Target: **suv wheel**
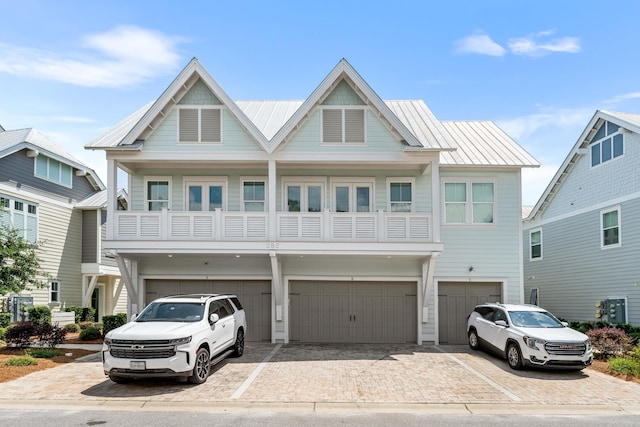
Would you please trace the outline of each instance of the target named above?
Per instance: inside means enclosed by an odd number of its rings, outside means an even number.
[[[240,357],[243,355],[244,349],[244,333],[243,329],[239,329],[237,333],[237,336],[236,341],[233,347],[233,352],[232,356],[235,357]]]
[[[523,365],[521,353],[518,345],[512,342],[507,347],[507,360],[509,365],[511,369],[517,370],[522,369]]]
[[[475,329],[471,329],[468,334],[468,342],[471,349],[475,350],[479,349],[479,340],[477,335],[477,331]]]
[[[204,383],[207,379],[209,375],[210,369],[210,358],[209,351],[204,348],[200,348],[197,353],[196,360],[192,375],[188,378],[190,382],[196,384],[200,384]]]

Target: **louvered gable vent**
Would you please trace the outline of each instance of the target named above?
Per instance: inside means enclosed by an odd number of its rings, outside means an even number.
[[[199,138],[198,137],[198,109],[191,109],[183,108],[179,110],[179,142],[197,142]]]
[[[347,109],[345,112],[345,142],[350,143],[365,143],[364,126],[364,110],[360,109]]]
[[[323,138],[324,142],[331,143],[342,143],[342,109],[324,109],[323,112]]]
[[[364,124],[365,110],[360,108],[330,109],[325,108],[322,115],[323,143],[365,143],[365,128]]]
[[[201,109],[202,133],[202,142],[221,142],[221,124],[220,109]]]
[[[221,109],[217,108],[183,108],[178,109],[179,125],[179,142],[188,143],[218,143],[222,142],[221,115]]]

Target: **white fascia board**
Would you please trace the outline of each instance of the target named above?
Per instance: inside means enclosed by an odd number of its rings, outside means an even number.
[[[272,156],[273,160],[280,162],[290,162],[313,163],[323,162],[350,163],[356,162],[361,163],[371,162],[376,163],[420,164],[437,160],[437,158],[425,156],[407,156],[404,152],[381,153],[375,153],[367,152],[363,153],[357,152],[342,153],[336,152],[310,152],[288,153],[278,152]]]
[[[189,152],[181,151],[140,151],[129,157],[124,153],[109,152],[108,159],[118,160],[126,162],[149,161],[166,162],[188,161],[192,162],[215,161],[265,161],[269,160],[268,154],[262,151],[221,151],[217,152],[205,151],[193,151]]]

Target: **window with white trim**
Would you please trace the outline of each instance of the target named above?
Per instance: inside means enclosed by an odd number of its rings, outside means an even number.
[[[218,179],[201,177],[185,177],[185,210],[190,211],[214,211],[217,209],[226,210],[226,204],[227,182],[225,178]]]
[[[242,202],[243,210],[249,212],[264,212],[266,208],[266,180],[258,179],[252,179],[248,178],[242,181]]]
[[[620,226],[620,207],[615,207],[617,208],[601,211],[601,247],[606,248],[617,247],[621,245]]]
[[[539,260],[537,259],[542,259],[542,229],[537,229],[535,230],[531,230],[529,234],[530,239],[530,261]]]
[[[0,195],[0,226],[10,227],[19,231],[19,235],[27,241],[31,243],[36,243],[38,236],[38,206],[28,202],[14,199],[7,196]]]
[[[324,186],[325,178],[311,179],[313,178],[290,178],[283,181],[284,187],[285,201],[286,205],[284,207],[286,212],[321,212],[324,206]]]
[[[222,143],[222,109],[219,107],[203,106],[192,106],[188,107],[181,107],[177,109],[178,121],[178,142],[183,143]]]
[[[51,281],[49,282],[50,294],[50,302],[53,303],[59,303],[60,301],[60,295],[61,285],[59,281]]]
[[[590,143],[591,155],[591,166],[596,166],[621,156],[624,154],[624,139],[623,128],[610,122],[604,122]]]
[[[414,196],[414,189],[415,183],[413,179],[392,178],[394,179],[388,179],[388,186],[389,190],[388,194],[389,200],[389,212],[411,212],[415,209],[413,204]]]
[[[146,199],[145,206],[147,211],[159,211],[164,208],[171,209],[170,199],[171,189],[171,181],[169,178],[157,177],[147,177],[145,180],[145,192]]]
[[[358,179],[353,181],[345,179],[335,180],[332,183],[333,204],[332,208],[334,212],[369,212],[373,211],[373,178],[369,179]]]
[[[322,137],[321,139],[323,143],[351,143],[362,144],[366,142],[365,121],[365,109],[361,107],[343,107],[337,108],[332,106],[331,108],[322,108]]]
[[[72,181],[73,169],[71,166],[54,159],[39,154],[35,159],[35,165],[34,176],[68,187],[72,188]]]
[[[445,224],[493,224],[495,215],[495,183],[489,182],[458,181],[454,182],[444,182],[444,188]]]

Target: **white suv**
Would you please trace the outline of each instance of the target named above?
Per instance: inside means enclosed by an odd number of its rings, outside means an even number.
[[[526,366],[572,369],[582,369],[590,365],[593,357],[589,338],[584,334],[569,328],[566,322],[562,322],[547,311],[537,306],[491,303],[478,305],[470,315],[467,322],[468,342],[471,349],[485,348],[507,359],[509,366],[513,369],[520,369]]]
[[[198,384],[203,383],[207,380],[212,365],[231,355],[238,357],[243,355],[246,326],[245,313],[237,297],[233,295],[185,295],[160,298],[151,303],[132,321],[106,334],[102,351],[103,367],[105,373],[113,382],[124,382],[134,378],[167,377],[188,378],[190,382]]]

